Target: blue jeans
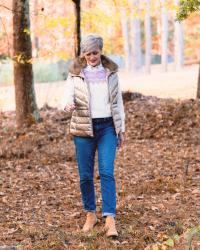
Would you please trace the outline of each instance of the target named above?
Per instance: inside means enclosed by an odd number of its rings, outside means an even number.
[[[100,180],[101,184],[102,204],[102,215],[105,216],[109,215],[114,216],[116,215],[116,190],[114,172],[114,162],[116,154],[116,150],[118,141],[114,126],[112,117],[107,118],[98,118],[92,119],[93,125],[94,137],[86,137],[74,136],[74,140],[76,151],[76,158],[77,160],[80,179],[80,186],[82,197],[83,205],[85,210],[89,212],[95,212],[96,208],[95,193],[93,178],[94,174],[95,154],[96,150],[98,151],[98,161]]]

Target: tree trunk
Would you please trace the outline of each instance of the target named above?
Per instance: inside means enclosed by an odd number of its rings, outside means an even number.
[[[150,74],[151,70],[151,48],[152,44],[151,29],[151,25],[150,8],[150,0],[146,0],[146,4],[145,21],[145,72],[148,74]]]
[[[198,76],[197,89],[197,98],[200,98],[200,61],[199,64],[199,71]]]
[[[80,52],[81,35],[81,0],[71,0],[74,2],[75,14],[75,24],[74,41],[74,48],[75,52],[74,50],[75,57],[80,55],[81,50]]]
[[[13,0],[13,38],[14,60],[14,77],[15,91],[16,113],[16,121],[18,127],[30,125],[30,124],[39,120],[39,114],[38,109],[36,103],[34,87],[33,81],[32,56],[32,50],[30,32],[29,6],[29,0]]]
[[[161,20],[161,26],[162,24],[161,31],[161,63],[162,71],[165,72],[167,71],[168,53],[168,14],[165,6],[166,2],[166,0],[162,0]]]
[[[139,0],[132,0],[132,5],[131,24],[131,52],[132,68],[135,72],[136,71],[141,68],[142,64],[142,60],[141,43],[141,24],[139,17],[137,16],[138,14],[137,12],[139,4]]]
[[[179,70],[180,69],[181,69],[184,63],[184,46],[183,29],[183,24],[181,22],[175,21],[174,22],[174,55],[175,69]],[[175,5],[178,6],[179,2],[179,0],[175,0]],[[174,18],[176,18],[176,11],[174,14]]]
[[[131,60],[130,56],[131,54],[129,40],[129,28],[127,14],[125,8],[122,8],[120,9],[121,13],[121,24],[123,37],[124,43],[124,49],[125,63],[125,67],[126,69],[130,69],[131,64]]]

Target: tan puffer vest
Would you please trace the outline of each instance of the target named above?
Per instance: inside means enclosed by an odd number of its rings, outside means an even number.
[[[72,113],[70,124],[70,133],[73,135],[88,137],[88,136],[93,137],[93,131],[92,120],[90,110],[90,93],[89,86],[85,80],[82,70],[86,65],[85,59],[78,57],[80,58],[75,59],[72,64],[69,70],[69,75],[74,82],[75,90],[75,99],[76,109]],[[111,60],[105,56],[102,55],[101,58],[102,65],[106,68],[109,93],[109,95],[111,106],[111,111],[115,127],[116,134],[118,135],[121,129],[122,122],[121,119],[117,103],[118,87],[118,77],[116,72],[118,68],[116,64]]]

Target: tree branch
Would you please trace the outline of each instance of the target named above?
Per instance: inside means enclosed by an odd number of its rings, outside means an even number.
[[[0,4],[0,9],[1,7],[6,9],[12,12],[13,12],[13,10],[6,6]]]
[[[0,17],[1,22],[5,32],[7,40],[8,48],[8,53],[9,57],[11,57],[10,48],[10,46],[9,37],[4,23],[2,17]]]

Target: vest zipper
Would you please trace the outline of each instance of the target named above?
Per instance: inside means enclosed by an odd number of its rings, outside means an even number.
[[[109,77],[112,73],[112,72],[106,76],[108,85],[109,92],[109,96],[111,104],[111,112],[114,124],[117,137],[118,139],[118,135],[116,129],[117,129],[115,121],[113,111],[112,104],[111,100],[112,102],[111,97],[111,93],[108,79]]]
[[[94,135],[93,126],[91,112],[91,103],[90,98],[91,100],[91,94],[89,86],[89,83],[84,79],[87,85],[89,97],[88,99],[89,105],[89,112],[91,124],[92,134],[93,137]]]

